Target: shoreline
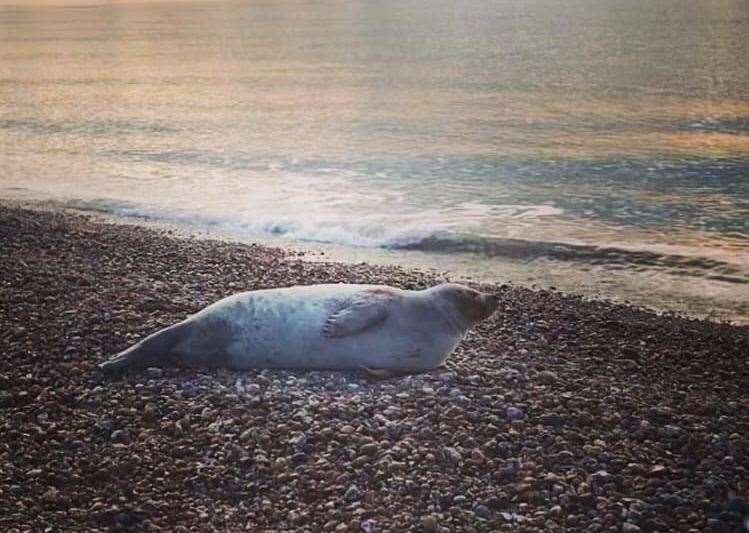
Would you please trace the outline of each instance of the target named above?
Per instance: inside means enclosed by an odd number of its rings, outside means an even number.
[[[594,264],[585,266],[572,261],[556,261],[550,258],[542,258],[532,261],[514,260],[509,258],[475,257],[469,253],[457,254],[422,251],[405,248],[394,249],[344,246],[340,244],[293,240],[282,237],[266,237],[227,232],[209,227],[195,227],[171,221],[71,206],[62,201],[51,199],[0,198],[0,205],[36,211],[59,212],[87,217],[99,222],[120,225],[134,225],[185,238],[278,248],[312,262],[355,264],[362,263],[415,270],[448,279],[488,285],[507,283],[531,289],[554,290],[618,304],[630,305],[662,314],[677,314],[685,317],[731,323],[737,325],[749,325],[749,304],[737,295],[744,292],[745,283],[731,283],[723,287],[711,280],[687,276],[673,277],[653,271],[648,277],[625,270],[604,269]]]
[[[467,335],[444,370],[372,384],[356,373],[155,369],[111,382],[92,372],[95,364],[156,329],[168,325],[233,292],[286,285],[331,282],[383,283],[408,288],[428,287],[445,275],[387,266],[310,261],[279,248],[181,237],[141,226],[104,223],[91,216],[15,208],[0,201],[0,324],[0,402],[3,412],[0,448],[7,469],[0,471],[0,523],[4,530],[44,529],[235,530],[308,529],[312,531],[583,531],[739,531],[749,514],[749,401],[744,394],[748,380],[749,327],[701,320],[552,291],[508,285],[474,284],[501,294],[500,311]]]

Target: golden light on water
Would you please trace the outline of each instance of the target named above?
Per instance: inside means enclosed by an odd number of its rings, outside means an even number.
[[[467,238],[526,239],[532,246],[552,242],[703,258],[731,264],[714,268],[700,260],[689,278],[699,277],[705,302],[737,311],[744,284],[715,279],[716,270],[740,270],[747,260],[745,179],[749,160],[747,70],[734,59],[747,55],[740,4],[703,2],[681,10],[664,10],[647,3],[627,2],[614,11],[601,2],[570,4],[501,1],[461,9],[435,1],[426,9],[418,2],[191,2],[66,0],[13,1],[0,18],[0,54],[0,140],[4,194],[49,199],[98,210],[131,213],[248,233],[343,245],[382,247],[442,232]],[[625,253],[617,266],[543,261],[511,271],[534,270],[536,277],[584,279],[592,269],[604,280],[616,275],[617,293],[651,295],[653,286],[667,283],[672,304],[692,286],[666,265],[657,273]],[[457,270],[501,271],[484,256],[445,256]]]

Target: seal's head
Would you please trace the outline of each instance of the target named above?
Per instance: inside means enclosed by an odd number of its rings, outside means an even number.
[[[447,303],[446,308],[449,314],[467,329],[487,318],[499,307],[499,297],[493,294],[483,293],[463,285],[451,283],[445,283],[430,289],[440,296],[440,299]]]

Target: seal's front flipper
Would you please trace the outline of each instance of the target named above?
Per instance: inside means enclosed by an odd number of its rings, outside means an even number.
[[[375,326],[385,320],[388,314],[388,304],[393,295],[383,291],[365,291],[352,300],[344,307],[329,317],[323,327],[323,335],[330,337],[343,337],[355,334]]]

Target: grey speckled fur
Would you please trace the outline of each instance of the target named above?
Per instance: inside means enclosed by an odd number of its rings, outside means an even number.
[[[472,325],[490,315],[497,307],[497,298],[457,284],[444,284],[420,292],[376,285],[326,284],[242,292],[225,298],[207,307],[184,321],[157,332],[98,366],[108,373],[154,366],[174,365],[197,367],[326,369],[348,369],[367,368],[411,372],[429,370],[442,364]]]

